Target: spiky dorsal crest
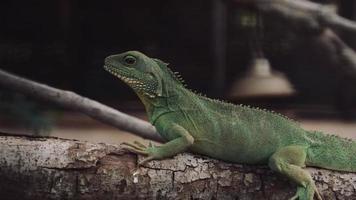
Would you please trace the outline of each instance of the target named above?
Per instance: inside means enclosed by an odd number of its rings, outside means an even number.
[[[152,59],[159,65],[159,66],[163,71],[168,72],[168,73],[177,83],[182,85],[185,87],[187,87],[184,80],[178,72],[174,72],[168,67],[169,63],[167,63],[159,59],[155,58]],[[190,91],[200,97],[208,101],[214,102],[224,106],[232,109],[238,105],[233,104],[225,101],[223,100],[216,99],[212,99],[203,94],[193,90],[186,88]],[[295,123],[298,124],[296,121],[291,119],[284,115],[275,112],[270,110],[258,108],[259,107],[253,107],[249,105],[245,105],[241,104],[239,106],[245,109],[249,109],[261,112],[269,113],[278,116]]]
[[[181,76],[178,72],[174,72],[168,67],[169,63],[167,63],[159,59],[155,58],[152,59],[159,65],[159,66],[162,70],[167,71],[170,76],[178,83],[184,86],[185,88],[186,86],[185,82]]]
[[[353,139],[345,137],[342,137],[338,135],[332,134],[324,134],[328,138],[341,140],[341,141],[349,143],[353,143],[354,141]],[[311,132],[318,133],[322,133],[323,135],[323,133],[319,131],[313,131]]]
[[[299,123],[292,119],[280,113],[278,113],[272,110],[270,110],[263,108],[255,107],[248,105],[241,104],[237,105],[224,100],[216,99],[212,99],[208,97],[204,96],[206,95],[197,94],[197,92],[193,91],[191,92],[193,92],[202,98],[208,101],[216,103],[224,108],[232,110],[237,107],[239,107],[243,109],[252,110],[259,112],[260,112],[273,115],[276,116],[278,116],[284,119],[292,122],[299,126]]]

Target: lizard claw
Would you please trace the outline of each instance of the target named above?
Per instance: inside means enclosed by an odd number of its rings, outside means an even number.
[[[134,141],[133,143],[137,146],[145,149],[146,147],[147,146],[138,141]]]
[[[153,145],[151,141],[149,141],[149,147],[153,147]]]
[[[123,149],[136,154],[145,155],[147,156],[148,154],[147,150],[146,152],[146,147],[142,144],[138,142],[135,141],[134,144],[123,142],[122,144],[123,146],[124,144]]]
[[[323,200],[320,193],[319,192],[315,187],[315,194],[318,200]]]
[[[299,198],[298,195],[299,194],[295,194],[294,196],[288,199],[289,200],[295,200]]]
[[[125,145],[123,146],[133,148],[139,150],[143,150],[144,148],[140,146],[138,146],[137,143],[136,145],[134,141],[134,144],[125,142],[121,143],[121,145]]]
[[[303,187],[299,186],[296,193],[293,197],[289,198],[289,200],[303,199],[313,199],[314,196],[316,196],[316,199],[321,200],[323,200],[319,192],[314,184],[310,185],[312,186]]]
[[[138,165],[143,165],[148,162],[152,160],[154,160],[154,156],[149,156],[145,158],[138,163]]]
[[[132,142],[134,143],[130,143],[124,142],[120,144],[123,145],[122,149],[126,150],[132,153],[139,154],[147,157],[142,160],[138,163],[138,165],[142,165],[150,161],[158,158],[157,153],[156,154],[154,150],[156,148],[150,141],[148,147],[147,147],[143,144],[137,141]]]

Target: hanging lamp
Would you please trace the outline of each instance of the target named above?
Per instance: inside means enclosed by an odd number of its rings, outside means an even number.
[[[250,97],[271,96],[289,96],[294,94],[295,92],[292,85],[283,73],[273,70],[272,69],[269,62],[266,58],[260,57],[253,59],[245,76],[235,81],[234,82],[230,91],[229,96],[232,98],[246,98]]]
[[[252,36],[250,40],[250,46],[252,53],[253,57],[246,73],[242,78],[236,79],[233,83],[228,96],[232,99],[241,98],[263,97],[280,96],[289,96],[295,94],[295,91],[292,85],[284,74],[280,72],[273,70],[268,59],[264,55],[260,44],[263,36],[262,30],[262,21],[259,13],[253,15],[249,14],[248,17],[255,19],[251,20],[246,20],[246,15],[241,21],[250,21],[255,23],[249,25],[252,29]],[[245,25],[244,23],[241,24]]]

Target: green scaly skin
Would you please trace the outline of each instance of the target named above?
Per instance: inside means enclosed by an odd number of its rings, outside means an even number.
[[[121,54],[109,56],[105,60],[105,69],[122,80],[134,90],[145,106],[150,121],[156,128],[159,134],[168,142],[160,146],[145,146],[137,142],[133,144],[126,144],[128,150],[148,156],[140,164],[155,159],[162,159],[170,157],[182,152],[188,151],[235,163],[248,164],[268,164],[271,169],[284,175],[298,184],[297,193],[290,199],[312,200],[315,194],[318,199],[321,198],[309,173],[302,168],[306,166],[313,166],[342,171],[356,172],[356,142],[334,136],[325,135],[319,132],[311,132],[304,130],[296,123],[276,113],[246,106],[239,106],[215,100],[196,94],[185,87],[178,78],[167,66],[168,64],[158,59],[150,58],[137,51],[130,51]]]

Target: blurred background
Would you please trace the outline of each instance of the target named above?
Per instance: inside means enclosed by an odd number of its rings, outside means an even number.
[[[320,48],[319,41],[314,34],[307,32],[298,25],[276,16],[266,16],[247,7],[236,6],[233,2],[225,0],[165,1],[161,0],[145,1],[134,0],[126,1],[40,0],[1,0],[0,5],[0,69],[43,83],[62,89],[69,90],[98,101],[140,118],[146,118],[143,106],[130,88],[102,69],[103,61],[106,56],[130,50],[139,50],[152,57],[159,58],[170,63],[171,70],[180,72],[189,87],[211,97],[238,103],[248,104],[280,112],[300,122],[306,128],[356,138],[356,77],[340,69],[342,64],[333,60],[332,53]],[[39,134],[93,141],[114,142],[137,139],[136,137],[100,123],[78,113],[60,108],[48,102],[41,102],[0,86],[0,132],[7,132],[23,134]],[[356,2],[348,0],[315,1],[329,6],[342,16],[356,21]],[[339,32],[339,36],[352,48],[356,48],[356,36]]]

